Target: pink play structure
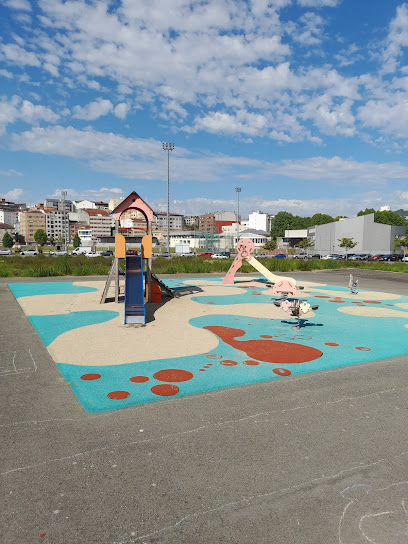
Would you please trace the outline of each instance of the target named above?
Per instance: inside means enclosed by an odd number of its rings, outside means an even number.
[[[290,294],[295,297],[296,293],[296,280],[292,278],[288,278],[275,275],[260,263],[252,254],[254,250],[254,244],[252,240],[248,239],[241,239],[237,245],[237,254],[233,262],[222,283],[226,285],[233,285],[235,273],[238,271],[242,264],[243,259],[250,264],[264,276],[273,283],[273,294],[276,295],[284,293]]]

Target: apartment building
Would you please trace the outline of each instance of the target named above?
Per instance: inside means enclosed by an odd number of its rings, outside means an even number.
[[[100,236],[110,236],[112,228],[112,219],[108,211],[101,209],[84,209],[83,211],[87,213],[88,217],[88,221],[86,222],[92,232],[92,238],[95,242]]]
[[[46,225],[45,230],[48,238],[54,240],[55,243],[60,242],[66,241],[66,244],[70,242],[69,216],[68,212],[54,208],[44,208],[40,211],[45,215]]]
[[[170,213],[169,216],[169,230],[173,231],[174,230],[183,230],[183,220],[184,216],[180,214]],[[160,230],[167,230],[167,212],[158,212],[155,214],[157,222],[157,228]]]
[[[0,209],[0,223],[11,225],[14,227],[18,222],[18,212],[14,211],[10,211],[2,209]]]
[[[30,211],[19,212],[20,234],[24,239],[24,243],[29,244],[35,243],[34,236],[35,232],[40,229],[46,231],[46,215],[42,211],[36,210],[30,210]]]
[[[64,210],[68,212],[73,212],[74,210],[74,205],[72,200],[69,200],[60,198],[56,198],[50,197],[52,198],[47,198],[44,200],[43,207],[46,208],[54,208],[58,210]]]
[[[199,230],[202,231],[211,232],[215,232],[215,215],[212,213],[206,213],[208,214],[199,215]]]

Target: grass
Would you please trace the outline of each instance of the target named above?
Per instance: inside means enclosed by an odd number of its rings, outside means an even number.
[[[96,275],[107,276],[113,259],[101,257],[90,259],[84,256],[71,257],[73,256],[50,257],[45,255],[39,255],[34,257],[22,257],[18,256],[4,257],[0,260],[0,277],[39,277],[62,276],[87,276]],[[408,263],[400,262],[391,263],[385,262],[374,262],[318,260],[272,259],[262,259],[262,264],[271,271],[284,272],[350,268],[371,269],[408,273]],[[209,273],[227,273],[233,259],[215,259],[199,257],[173,257],[169,259],[162,257],[155,257],[153,261],[152,270],[156,274]],[[239,271],[243,273],[256,273],[255,268],[244,262]]]

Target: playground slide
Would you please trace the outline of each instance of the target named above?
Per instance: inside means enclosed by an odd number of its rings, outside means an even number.
[[[275,283],[285,280],[283,281],[289,282],[296,286],[296,280],[292,278],[288,277],[283,277],[275,275],[274,273],[270,271],[264,266],[254,257],[251,256],[245,260],[250,264],[271,282]]]
[[[136,256],[126,256],[125,261],[125,299],[124,322],[126,324],[133,323],[142,324],[146,324],[146,317],[144,301],[143,276],[142,258],[141,254]]]
[[[152,274],[151,276],[154,281],[159,285],[161,289],[169,295],[174,298],[179,296],[178,294],[162,282],[156,275]]]

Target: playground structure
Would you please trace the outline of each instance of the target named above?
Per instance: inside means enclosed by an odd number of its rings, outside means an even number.
[[[136,192],[133,192],[113,210],[113,216],[115,220],[115,254],[101,298],[100,303],[105,303],[111,283],[114,280],[115,294],[115,303],[119,302],[120,287],[119,282],[120,276],[125,276],[125,285],[124,289],[125,299],[124,324],[146,324],[146,316],[145,302],[161,302],[162,290],[172,297],[176,297],[175,293],[159,280],[152,272],[152,229],[153,211]],[[142,238],[141,251],[140,255],[127,254],[125,236],[118,234],[120,217],[128,209],[133,209],[142,213],[145,218],[147,226],[147,234]],[[125,271],[120,266],[119,259],[125,259]]]
[[[250,239],[241,239],[237,245],[237,254],[222,283],[225,285],[233,285],[235,273],[240,269],[243,259],[252,266],[273,284],[273,294],[276,295],[283,293],[287,293],[295,296],[297,291],[296,284],[296,280],[292,278],[282,277],[275,274],[270,271],[257,260],[252,254],[254,250],[254,242]]]
[[[349,287],[351,294],[356,294],[358,293],[357,289],[358,283],[358,279],[356,280],[354,280],[354,278],[352,274],[350,274]]]
[[[301,326],[301,320],[300,315],[308,313],[311,310],[318,310],[318,305],[311,306],[308,302],[293,298],[289,300],[288,296],[296,297],[297,288],[304,289],[296,286],[296,279],[278,276],[270,271],[257,260],[252,254],[254,250],[254,245],[251,239],[241,239],[237,245],[237,254],[228,272],[223,281],[224,285],[232,285],[234,282],[234,276],[241,266],[243,259],[249,263],[272,283],[273,287],[272,293],[282,298],[274,301],[274,305],[280,308],[295,318],[293,325],[292,330],[299,330]]]

